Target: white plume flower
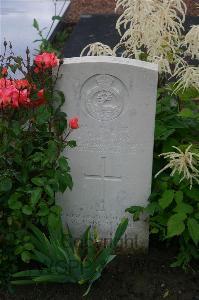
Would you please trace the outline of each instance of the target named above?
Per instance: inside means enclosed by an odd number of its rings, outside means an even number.
[[[167,73],[171,75],[172,73],[169,61],[167,60],[169,59],[164,58],[163,55],[159,57],[155,56],[150,59],[149,57],[148,60],[154,63],[158,64],[158,69],[160,74],[163,73]]]
[[[99,42],[95,42],[97,43],[90,44],[85,47],[82,51],[80,55],[81,56],[85,55],[86,54],[88,56],[115,56],[114,50],[113,50],[107,45],[103,44]]]
[[[87,46],[83,50],[81,55],[94,55],[116,56],[116,53],[120,53],[124,57],[146,60],[158,64],[160,73],[168,74],[177,78],[176,87],[176,91],[183,90],[191,86],[199,90],[199,68],[188,64],[185,60],[187,55],[197,59],[199,58],[199,25],[194,25],[187,34],[183,36],[186,7],[184,0],[116,0],[116,10],[122,8],[122,15],[117,19],[116,27],[121,37],[119,43],[112,49],[108,46],[98,42]],[[176,66],[173,72],[173,65]]]
[[[182,58],[179,63],[176,66],[173,76],[177,78],[175,85],[176,86],[175,91],[176,92],[180,90],[184,90],[190,87],[193,87],[199,91],[199,67],[192,66],[187,64]]]
[[[191,56],[193,58],[199,59],[199,25],[193,25],[190,30],[186,35],[183,44],[187,46],[187,54]]]
[[[160,154],[159,156],[163,156],[165,160],[166,159],[169,159],[169,163],[163,168],[155,175],[155,178],[161,173],[169,168],[172,169],[171,176],[172,176],[177,172],[182,176],[180,180],[180,182],[185,179],[187,179],[190,183],[190,189],[192,188],[193,182],[194,180],[198,185],[199,183],[199,169],[197,168],[199,165],[199,154],[190,151],[192,145],[189,145],[184,152],[179,148],[174,146],[172,147],[178,151],[169,152]]]
[[[177,46],[181,32],[183,29],[183,24],[185,17],[186,7],[182,0],[117,0],[116,5],[117,10],[120,6],[124,10],[123,14],[119,18],[116,25],[116,28],[122,37],[120,43],[124,43],[131,57],[133,51],[136,57],[137,50],[138,52],[142,48],[147,52],[151,60],[157,57],[164,57],[164,60],[168,59],[167,54],[170,52],[174,53],[178,50]]]

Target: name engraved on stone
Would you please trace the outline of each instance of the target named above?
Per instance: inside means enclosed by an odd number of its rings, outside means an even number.
[[[116,132],[115,127],[108,127],[101,124],[98,128],[98,134],[91,128],[89,126],[83,125],[80,129],[76,134],[76,139],[78,147],[75,149],[78,151],[95,151],[101,153],[107,151],[110,153],[134,153],[143,145],[139,144],[139,145],[135,143],[135,133],[133,137],[133,133],[135,130],[131,129],[131,136],[129,133],[129,127],[118,127]]]
[[[97,75],[93,76],[86,80],[86,81],[83,85],[81,92],[81,100],[83,104],[84,110],[92,117],[97,120],[102,121],[107,121],[112,120],[118,117],[122,113],[124,106],[124,95],[127,91],[125,86],[119,78],[107,74],[102,75]]]
[[[107,176],[106,173],[106,157],[101,157],[102,163],[101,171],[101,175],[89,174],[84,174],[86,180],[90,180],[99,181],[99,184],[101,184],[101,194],[98,201],[96,201],[96,211],[105,211],[105,199],[107,198],[106,191],[106,181],[111,181],[116,182],[121,181],[121,176]]]

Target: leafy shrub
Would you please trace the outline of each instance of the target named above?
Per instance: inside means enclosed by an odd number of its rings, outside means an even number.
[[[61,155],[65,147],[75,147],[75,141],[68,141],[68,136],[72,129],[68,126],[66,114],[61,111],[61,107],[64,102],[64,95],[59,91],[55,90],[55,85],[59,69],[53,76],[52,69],[60,63],[54,53],[43,53],[35,57],[33,65],[30,65],[29,51],[27,49],[27,64],[23,61],[21,57],[15,57],[12,51],[12,47],[10,44],[10,54],[7,56],[0,55],[0,137],[1,141],[0,148],[0,263],[0,282],[5,280],[6,276],[17,270],[19,265],[17,260],[27,262],[30,260],[30,252],[33,248],[29,233],[27,229],[27,224],[31,222],[40,226],[56,223],[60,213],[60,207],[55,204],[55,192],[64,192],[67,188],[71,189],[73,184],[67,158]],[[22,79],[15,79],[11,77],[14,72],[22,73]],[[5,42],[5,52],[8,45]],[[8,80],[8,73],[10,77]]]
[[[177,171],[171,176],[169,172],[169,167],[157,177],[153,179],[152,193],[147,207],[133,206],[127,209],[133,216],[134,220],[138,220],[141,213],[146,212],[150,215],[150,232],[159,236],[160,240],[166,240],[173,241],[177,239],[179,246],[179,253],[176,262],[171,265],[175,266],[181,266],[186,267],[190,262],[192,258],[197,259],[199,258],[198,250],[199,236],[199,186],[197,181],[193,181],[191,190],[189,180],[185,179],[181,181],[181,176]],[[193,144],[193,153],[199,154],[197,142],[199,123],[199,116],[197,100],[199,93],[194,89],[189,89],[182,93],[174,94],[172,84],[166,88],[160,88],[158,94],[156,121],[154,159],[154,175],[164,166],[164,162],[159,153],[173,151],[171,146],[175,145],[185,150],[188,145]]]
[[[32,253],[31,257],[34,261],[38,262],[44,266],[42,269],[36,270],[36,269],[19,272],[12,276],[16,279],[11,282],[16,285],[22,284],[50,282],[66,283],[68,282],[82,284],[88,283],[89,285],[85,295],[88,293],[92,285],[101,275],[101,273],[108,263],[113,260],[115,256],[113,253],[119,241],[127,228],[128,223],[128,219],[123,219],[117,229],[115,235],[110,244],[105,247],[100,246],[99,238],[95,231],[92,236],[91,227],[88,227],[81,239],[76,241],[73,239],[69,229],[64,233],[61,220],[60,219],[56,226],[48,225],[49,238],[34,225],[30,225],[32,233],[31,236],[31,241],[33,245]]]

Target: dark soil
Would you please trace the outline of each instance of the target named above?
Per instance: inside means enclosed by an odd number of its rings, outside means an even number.
[[[78,285],[66,284],[58,284],[31,286],[16,287],[15,294],[11,295],[3,293],[0,293],[0,300],[78,300],[82,299],[99,300],[115,300],[119,299],[130,300],[158,300],[162,299],[171,300],[199,300],[199,273],[190,269],[189,271],[185,272],[181,269],[168,267],[171,262],[172,262],[174,250],[168,249],[163,245],[157,249],[156,244],[150,247],[149,255],[143,256],[118,256],[104,271],[100,280],[97,281],[93,286],[89,295],[83,298],[82,296],[86,289],[86,287],[79,287]]]

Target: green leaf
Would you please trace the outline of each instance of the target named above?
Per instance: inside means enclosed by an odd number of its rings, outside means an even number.
[[[44,188],[45,191],[50,198],[54,198],[54,192],[52,188],[50,187],[52,186],[46,185]]]
[[[195,115],[194,114],[192,110],[188,108],[184,108],[184,110],[183,108],[179,114],[178,112],[178,116],[185,118],[191,118]]]
[[[41,188],[38,188],[34,189],[31,193],[31,204],[33,207],[37,204],[41,197],[42,190]]]
[[[22,212],[26,215],[31,215],[32,213],[32,207],[27,205],[24,205],[22,208]]]
[[[178,213],[173,215],[169,218],[167,225],[167,237],[170,238],[177,235],[177,236],[181,234],[185,230],[185,226],[184,221],[186,218],[187,217],[186,214],[182,213]]]
[[[110,246],[113,250],[116,247],[119,241],[125,232],[127,228],[128,224],[128,218],[123,218],[117,228],[113,239],[111,243],[111,246]]]
[[[31,258],[31,256],[30,252],[26,251],[24,251],[21,253],[21,257],[22,261],[27,262],[29,262]]]
[[[47,203],[41,203],[40,206],[40,208],[37,214],[39,216],[44,217],[42,216],[47,216],[49,213],[49,209],[47,205],[45,204]]]
[[[180,98],[185,101],[188,101],[186,100],[190,101],[190,100],[198,97],[198,90],[192,87],[190,87],[186,89],[179,93]]]
[[[198,201],[199,201],[199,188],[196,188],[194,187],[190,190],[186,190],[185,192],[186,196],[187,196],[193,200]]]
[[[33,179],[31,180],[33,184],[37,185],[38,186],[44,186],[45,184],[44,178],[37,177],[33,177],[35,178],[31,178]]]
[[[181,191],[177,191],[174,196],[174,198],[177,204],[181,203],[183,200],[183,192]]]
[[[11,190],[12,188],[12,180],[9,178],[0,178],[0,192],[6,192]]]
[[[35,249],[34,248],[33,244],[31,243],[25,243],[24,246],[25,249],[30,251],[31,250]]]
[[[39,30],[39,25],[36,19],[34,17],[33,23],[33,27],[37,30]]]
[[[52,228],[52,227],[56,227],[56,226],[59,222],[59,218],[60,220],[59,216],[54,213],[50,213],[48,216],[48,226]]]
[[[194,214],[194,218],[199,220],[199,212],[197,212]]]
[[[175,132],[175,129],[171,128],[166,128],[164,123],[160,121],[156,121],[155,134],[155,140],[165,140],[171,135]]]
[[[50,118],[51,114],[47,107],[43,105],[44,106],[40,106],[37,110],[36,121],[39,125],[44,124],[47,122],[48,122],[49,118]]]
[[[128,212],[133,215],[133,220],[135,221],[139,220],[140,214],[143,213],[144,209],[144,207],[138,206],[132,206],[128,208],[124,211]]]
[[[8,201],[9,208],[16,210],[14,209],[19,209],[22,207],[22,203],[19,201],[18,200],[19,196],[20,198],[20,194],[16,193],[12,194]]]
[[[14,133],[16,136],[20,134],[21,132],[21,130],[20,123],[16,121],[13,121],[13,125],[12,129]]]
[[[49,162],[51,162],[55,160],[56,160],[57,156],[58,146],[57,148],[57,143],[54,141],[49,141],[48,144],[48,148],[46,152],[46,156]]]
[[[172,202],[174,198],[174,190],[166,190],[163,194],[161,198],[159,199],[159,203],[160,207],[164,209],[168,207]]]
[[[149,215],[153,216],[156,210],[157,211],[159,207],[159,206],[157,202],[153,202],[149,203],[145,209],[145,213],[146,211]]]
[[[154,229],[153,227],[150,231],[150,233],[155,234],[157,234],[159,231],[159,229],[154,227]]]
[[[41,282],[45,283],[50,282],[54,283],[52,282],[61,283],[66,283],[68,280],[68,278],[66,274],[65,275],[59,274],[56,275],[54,274],[50,275],[45,275],[34,278],[34,281],[37,283],[43,283]]]
[[[34,277],[39,276],[43,274],[47,274],[47,271],[45,270],[40,270],[32,269],[34,270],[29,270],[17,272],[18,273],[12,274],[13,279],[14,278],[27,277]]]
[[[77,146],[77,145],[76,141],[72,140],[71,140],[67,142],[67,146],[70,146],[68,147],[73,148]]]
[[[53,16],[52,19],[53,21],[57,20],[61,21],[63,18],[59,16]]]
[[[70,169],[68,163],[67,158],[63,157],[60,157],[58,161],[59,166],[61,170],[65,171],[69,171]]]
[[[60,216],[60,214],[62,210],[62,208],[60,206],[56,205],[52,206],[52,208],[51,206],[50,211],[59,216]]]
[[[57,172],[56,176],[58,180],[59,184],[59,189],[62,193],[66,190],[67,186],[70,190],[72,190],[73,184],[72,178],[71,175],[65,172],[66,173]]]
[[[193,218],[188,218],[187,222],[188,230],[192,239],[196,245],[199,243],[199,223]]]
[[[144,208],[141,206],[132,206],[128,208],[124,211],[131,213],[129,214],[133,214],[137,212],[138,212],[142,213]]]
[[[175,212],[180,213],[191,214],[193,211],[193,207],[190,205],[182,202],[178,204],[174,209]]]

